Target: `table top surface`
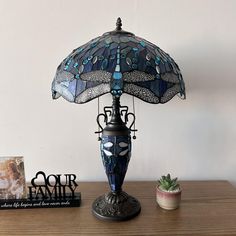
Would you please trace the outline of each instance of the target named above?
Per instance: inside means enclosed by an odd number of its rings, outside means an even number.
[[[135,218],[128,221],[120,222],[100,221],[91,214],[91,204],[96,198],[109,190],[106,182],[84,182],[79,184],[79,190],[82,195],[82,199],[81,206],[73,208],[29,209],[5,210],[0,210],[0,235],[84,235],[182,235],[236,235],[236,190],[228,181],[184,181],[180,182],[182,189],[182,199],[180,208],[172,211],[167,211],[162,209],[156,204],[155,193],[156,182],[146,181],[148,182],[126,182],[123,187],[124,191],[135,197],[140,201],[142,209],[140,214]]]

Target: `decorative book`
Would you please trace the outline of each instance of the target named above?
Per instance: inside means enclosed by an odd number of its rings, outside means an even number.
[[[26,188],[24,165],[23,157],[0,157],[0,199],[23,199],[27,197]]]

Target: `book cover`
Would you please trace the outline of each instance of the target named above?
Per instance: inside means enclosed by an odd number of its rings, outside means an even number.
[[[24,167],[24,162],[23,157],[0,157],[0,199],[24,199],[27,197],[26,186]]]

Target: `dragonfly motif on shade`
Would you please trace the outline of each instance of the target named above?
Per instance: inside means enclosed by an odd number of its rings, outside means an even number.
[[[185,99],[185,88],[183,79],[179,67],[171,57],[157,46],[146,40],[136,36],[132,33],[124,31],[120,28],[113,31],[105,33],[101,36],[94,39],[72,51],[68,57],[64,59],[57,69],[55,77],[52,84],[52,92],[55,99],[61,96],[70,102],[79,103],[85,103],[104,94],[109,93],[118,97],[125,93],[132,95],[141,99],[146,102],[155,104],[160,103],[165,103],[178,94]]]

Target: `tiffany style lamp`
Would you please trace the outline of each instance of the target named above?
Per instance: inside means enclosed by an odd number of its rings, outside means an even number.
[[[52,93],[54,100],[61,96],[70,102],[81,104],[88,102],[95,98],[107,93],[111,94],[113,99],[112,106],[108,106],[104,107],[103,113],[98,114],[97,121],[99,128],[99,137],[102,159],[111,190],[110,192],[99,197],[95,200],[92,206],[92,213],[99,218],[113,220],[127,220],[139,214],[141,207],[137,199],[129,195],[121,189],[131,155],[131,132],[136,131],[134,127],[135,119],[135,114],[129,111],[127,106],[120,106],[120,98],[122,94],[126,93],[141,99],[146,102],[155,104],[167,102],[177,94],[185,99],[185,88],[181,73],[178,66],[171,57],[157,46],[122,29],[121,19],[118,17],[115,30],[104,34],[75,49],[58,67],[52,85]],[[104,121],[105,127],[100,124]],[[131,125],[126,124],[132,120]]]

